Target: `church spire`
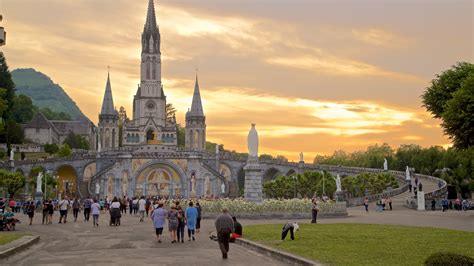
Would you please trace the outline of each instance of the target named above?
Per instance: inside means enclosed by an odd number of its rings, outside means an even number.
[[[142,35],[142,52],[149,53],[160,53],[160,35],[156,20],[155,10],[154,5],[154,0],[149,0],[147,12],[146,23],[145,21],[144,29]]]
[[[108,75],[106,85],[106,87],[103,100],[101,112],[101,115],[115,115],[116,113],[115,109],[114,108],[112,93],[110,79],[110,74],[108,70]]]
[[[191,108],[190,113],[191,116],[204,116],[204,114],[201,99],[199,86],[198,81],[198,76],[196,72],[196,77],[194,91]]]
[[[152,32],[156,30],[157,28],[155,13],[154,2],[153,0],[149,0],[149,4],[148,5],[146,22],[144,27],[144,31],[147,32]]]

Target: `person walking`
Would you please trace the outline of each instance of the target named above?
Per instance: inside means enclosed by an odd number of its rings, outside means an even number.
[[[68,196],[67,196],[59,202],[59,206],[60,216],[59,223],[66,223],[67,221],[67,216],[70,203],[69,200]]]
[[[75,199],[72,204],[73,213],[74,221],[75,223],[77,220],[80,207],[80,203],[78,199],[79,198],[75,198]]]
[[[197,210],[194,206],[193,201],[189,202],[189,206],[186,210],[186,220],[188,231],[188,241],[195,241],[195,234],[197,219],[198,215],[198,211]]]
[[[29,201],[27,206],[26,208],[26,212],[29,218],[29,224],[31,227],[33,219],[35,211],[35,202],[33,201]]]
[[[196,207],[198,214],[196,222],[196,233],[199,233],[200,229],[201,218],[201,214],[202,210],[199,202],[196,202]]]
[[[145,209],[146,217],[149,217],[149,213],[151,206],[151,201],[150,197],[148,197],[146,198]]]
[[[48,224],[48,202],[49,204],[48,200],[44,200],[42,206],[42,222],[43,226],[44,224]]]
[[[98,204],[97,199],[94,198],[93,200],[93,204],[91,206],[91,210],[93,218],[93,225],[94,227],[98,227],[99,226],[98,221],[99,221],[100,207],[99,202]]]
[[[230,234],[231,234],[234,227],[234,223],[232,217],[228,214],[228,210],[224,208],[221,214],[216,218],[215,223],[215,227],[217,232],[218,242],[222,255],[223,259],[227,259],[228,258],[229,246]]]
[[[47,206],[48,212],[48,219],[47,224],[52,224],[52,217],[54,213],[54,208],[53,201],[50,199],[48,202],[48,208]]]
[[[175,206],[172,206],[170,211],[169,211],[167,215],[168,220],[169,232],[170,230],[171,243],[176,243],[177,234],[178,224],[179,223],[178,218],[178,213]]]
[[[138,210],[138,202],[139,200],[135,197],[134,197],[132,202],[133,208],[133,214],[136,215]]]
[[[368,209],[369,205],[369,201],[367,197],[364,199],[364,203],[365,211],[368,212],[369,211],[369,207]]]
[[[183,243],[184,243],[184,230],[186,223],[184,211],[183,211],[181,206],[177,204],[176,208],[178,220],[177,237],[177,241]]]
[[[387,199],[389,206],[390,211],[392,211],[392,200],[389,196]]]
[[[154,225],[158,243],[161,243],[161,238],[167,215],[168,212],[163,208],[163,203],[159,203],[157,208],[153,210],[150,217],[153,222]]]
[[[146,209],[146,201],[144,196],[141,196],[141,197],[137,204],[138,204],[138,210],[139,214],[140,222],[144,222],[144,217]]]
[[[88,196],[84,201],[84,205],[83,203],[84,209],[84,221],[89,221],[91,209],[92,202],[90,198]]]
[[[128,201],[129,210],[129,214],[132,215],[133,209],[133,200],[131,197]]]
[[[319,205],[318,207],[319,202],[317,198],[316,197],[312,199],[312,219],[311,223],[317,223],[317,217],[319,209]]]

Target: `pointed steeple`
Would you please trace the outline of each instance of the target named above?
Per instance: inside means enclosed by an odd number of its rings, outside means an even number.
[[[146,21],[144,26],[144,30],[142,34],[142,52],[149,53],[160,53],[160,35],[156,20],[155,10],[154,5],[154,1],[150,0],[148,5]]]
[[[111,85],[110,80],[110,73],[108,72],[107,82],[106,83],[106,87],[103,100],[101,112],[101,115],[116,115],[116,112],[114,108],[112,93]]]
[[[144,31],[147,32],[151,32],[157,29],[156,18],[154,5],[154,1],[153,0],[149,0],[147,12],[147,16],[146,21],[144,28]]]
[[[191,116],[204,116],[204,114],[201,99],[197,73],[196,72],[196,77],[194,91],[191,108],[190,113]]]

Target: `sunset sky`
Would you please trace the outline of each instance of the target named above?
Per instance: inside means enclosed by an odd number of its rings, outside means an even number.
[[[335,150],[343,149],[349,151],[364,149],[369,145],[386,142],[394,147],[404,143],[415,143],[424,146],[450,144],[438,126],[440,121],[432,119],[421,105],[420,96],[434,76],[459,61],[474,61],[474,1],[441,0],[396,0],[392,1],[372,0],[353,1],[343,0],[308,1],[300,0],[203,0],[197,1],[163,0],[154,2],[161,34],[162,72],[165,93],[168,101],[176,107],[178,122],[184,125],[184,115],[191,103],[195,71],[199,68],[199,80],[207,122],[207,140],[223,144],[228,149],[246,152],[246,136],[251,123],[256,123],[260,138],[260,153],[280,154],[296,160],[299,152],[304,151],[306,161],[311,161],[316,154],[330,154]],[[146,15],[147,0],[0,0],[0,12],[4,18],[2,24],[7,32],[7,45],[2,47],[10,69],[32,67],[46,74],[62,86],[91,120],[97,122],[109,65],[114,101],[117,108],[124,105],[130,117],[133,96],[139,82],[140,39]]]

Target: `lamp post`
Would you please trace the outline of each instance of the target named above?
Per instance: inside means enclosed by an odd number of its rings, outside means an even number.
[[[294,175],[292,177],[295,182],[294,183],[294,198],[296,198],[296,191],[297,177],[298,176]]]
[[[324,171],[321,171],[321,173],[323,181],[323,197],[325,194],[325,178]]]

